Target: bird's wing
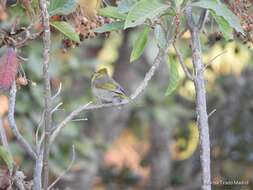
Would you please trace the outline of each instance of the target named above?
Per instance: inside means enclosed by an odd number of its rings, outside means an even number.
[[[123,95],[125,98],[125,96],[127,97],[124,90],[116,81],[112,80],[113,81],[106,82],[99,84],[95,84],[95,87],[106,90],[113,92],[119,95]]]

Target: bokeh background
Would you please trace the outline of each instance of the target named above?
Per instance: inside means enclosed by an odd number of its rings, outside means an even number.
[[[107,108],[99,110],[84,112],[77,117],[62,130],[51,150],[50,165],[50,172],[52,181],[66,169],[71,161],[72,145],[76,148],[76,159],[72,168],[57,185],[59,189],[90,190],[100,190],[149,189],[155,190],[166,189],[200,189],[199,133],[196,125],[195,100],[194,84],[185,78],[183,71],[179,67],[180,84],[176,91],[168,97],[164,95],[170,80],[169,63],[177,61],[174,50],[170,49],[169,56],[165,58],[146,90],[136,100],[137,105],[131,104],[118,108]],[[203,57],[206,67],[205,75],[208,101],[208,113],[214,112],[209,118],[211,140],[212,174],[213,182],[236,180],[248,181],[249,185],[243,186],[237,185],[229,186],[215,185],[212,189],[253,189],[253,67],[252,45],[243,43],[240,39],[229,41],[224,41],[215,26],[210,33],[202,35]],[[50,70],[52,90],[55,94],[61,82],[62,86],[62,92],[53,103],[56,105],[60,102],[64,103],[53,115],[54,126],[58,123],[72,110],[78,106],[93,100],[90,85],[90,77],[95,70],[102,67],[106,67],[110,73],[126,90],[129,95],[136,89],[149,69],[158,50],[151,34],[149,42],[143,56],[131,65],[129,61],[131,50],[139,29],[120,32],[114,32],[107,36],[100,35],[93,39],[84,40],[80,46],[64,51],[61,41],[64,37],[53,32]],[[21,63],[27,78],[31,82],[26,86],[20,86],[17,93],[16,120],[20,130],[30,143],[34,143],[34,133],[42,116],[43,106],[42,79],[42,42],[38,40],[30,43],[19,52],[23,57],[27,57],[29,61]],[[33,171],[33,163],[16,142],[9,127],[6,113],[8,107],[6,94],[0,94],[0,111],[11,147],[11,151],[19,168],[25,172],[27,179],[31,179]],[[188,43],[189,35],[186,31],[179,45],[187,64],[191,69],[191,51]],[[213,58],[224,51],[224,53],[209,63]]]

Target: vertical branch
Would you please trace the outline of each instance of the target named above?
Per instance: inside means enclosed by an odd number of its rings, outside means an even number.
[[[192,57],[194,70],[195,70],[195,75],[194,82],[196,94],[197,120],[200,133],[200,143],[201,149],[200,154],[202,174],[202,190],[211,190],[211,180],[210,159],[210,146],[209,131],[208,118],[206,100],[205,84],[203,72],[204,72],[204,66],[202,60],[202,53],[200,39],[200,29],[194,22],[192,18],[192,13],[191,8],[187,8],[186,11],[187,24],[191,34]],[[200,19],[204,19],[206,17],[200,17]],[[200,20],[199,23],[203,22]]]
[[[9,147],[6,135],[5,129],[4,129],[2,117],[0,115],[0,131],[1,141],[5,149],[8,151],[10,150]]]
[[[43,159],[43,150],[42,148],[38,154],[35,165],[34,170],[34,190],[40,190],[42,189],[42,185],[41,181],[42,175]]]
[[[50,47],[51,42],[50,39],[49,15],[47,9],[47,1],[45,0],[40,0],[40,7],[42,15],[43,33],[43,48],[44,46],[43,55],[44,60],[43,63],[43,68],[44,88],[44,107],[45,111],[44,118],[44,130],[45,134],[44,139],[44,145],[43,150],[44,148],[43,155],[43,170],[44,174],[43,179],[43,186],[44,190],[47,190],[48,184],[48,177],[49,169],[48,165],[49,151],[49,142],[51,127],[51,91],[50,84],[49,67]]]

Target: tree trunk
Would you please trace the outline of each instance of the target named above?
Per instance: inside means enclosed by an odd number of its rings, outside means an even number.
[[[169,126],[164,126],[160,124],[156,121],[152,121],[154,122],[151,122],[150,131],[150,140],[151,144],[150,159],[151,163],[150,164],[151,168],[150,175],[150,185],[149,189],[152,190],[161,190],[166,189],[167,186],[170,178],[170,167],[171,169],[170,155],[168,145],[170,137],[170,131]]]

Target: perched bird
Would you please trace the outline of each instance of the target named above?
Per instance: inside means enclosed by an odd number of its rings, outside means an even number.
[[[100,69],[93,74],[91,78],[91,86],[93,95],[95,96],[99,104],[100,103],[119,103],[126,99],[130,101],[132,100],[125,94],[124,90],[114,79],[109,76],[106,68],[101,68],[103,69]]]

